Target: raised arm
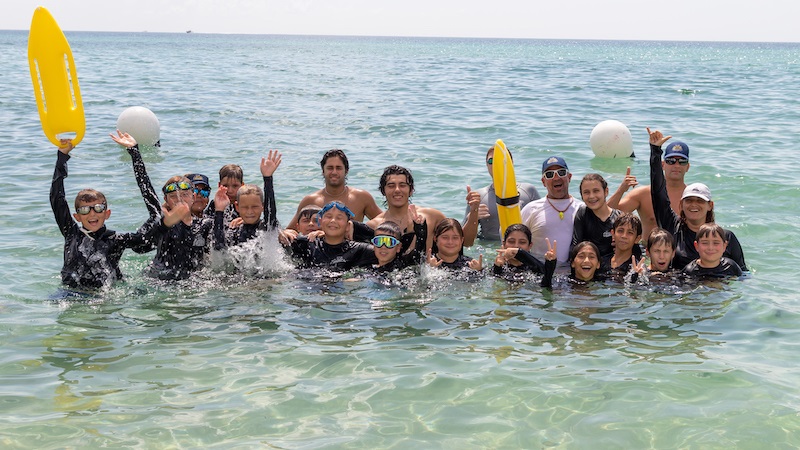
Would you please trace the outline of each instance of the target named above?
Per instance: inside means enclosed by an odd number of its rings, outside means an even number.
[[[671,136],[664,137],[660,131],[652,131],[648,127],[647,130],[650,137],[650,164],[651,196],[654,212],[658,226],[667,230],[675,235],[680,219],[670,206],[670,201],[666,186],[666,182],[661,163],[661,159],[663,152],[661,147]]]
[[[481,201],[480,192],[471,190],[470,186],[466,186],[467,192],[466,198],[467,204],[467,213],[462,225],[464,236],[464,246],[470,247],[473,245],[478,233],[479,219],[479,212]]]
[[[270,150],[267,157],[261,159],[260,169],[263,177],[264,185],[264,220],[268,230],[278,229],[280,226],[277,217],[277,207],[274,192],[273,179],[273,175],[281,163],[282,154],[275,150]]]
[[[74,147],[70,140],[61,140],[61,145],[58,149],[56,163],[50,191],[50,201],[56,222],[62,235],[66,236],[75,225],[74,221],[71,214],[71,210],[65,196],[64,179],[68,176],[67,171],[67,162],[70,158],[69,153]]]
[[[632,194],[623,197],[624,193],[638,185],[638,182],[635,176],[631,175],[631,170],[629,166],[627,168],[625,177],[618,188],[613,195],[608,198],[607,203],[611,208],[619,209],[625,212],[631,212],[638,209],[640,202],[638,196]]]

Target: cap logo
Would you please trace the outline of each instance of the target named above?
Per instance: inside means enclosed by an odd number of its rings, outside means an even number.
[[[677,144],[672,147],[673,152],[674,151],[682,151],[683,149],[681,145]]]
[[[552,157],[547,160],[547,164],[552,164],[557,163],[559,162],[558,158],[554,157]]]

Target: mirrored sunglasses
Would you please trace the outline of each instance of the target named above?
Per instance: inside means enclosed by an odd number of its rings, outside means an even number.
[[[204,198],[208,198],[210,195],[210,189],[202,189],[194,188],[194,193],[197,194],[198,194]]]
[[[492,165],[493,163],[493,157],[491,157],[487,159],[486,162],[487,165]]]
[[[183,191],[193,189],[193,187],[190,182],[180,181],[182,182],[171,183],[167,185],[163,188],[164,193],[169,193],[174,192],[178,190],[182,190]]]
[[[401,242],[393,236],[383,235],[373,237],[371,241],[375,247],[385,247],[390,249],[395,247]]]
[[[553,179],[556,175],[559,177],[564,177],[568,174],[568,170],[564,168],[560,168],[562,169],[553,170],[549,170],[544,172],[543,175],[546,179]]]
[[[668,165],[673,165],[677,163],[682,166],[688,165],[689,163],[688,159],[682,158],[668,158],[663,161]]]
[[[100,203],[93,205],[87,205],[76,208],[76,212],[80,215],[85,215],[89,214],[92,209],[97,213],[101,213],[107,210],[107,206],[105,203]]]

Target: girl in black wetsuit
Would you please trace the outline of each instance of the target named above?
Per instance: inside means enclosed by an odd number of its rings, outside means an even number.
[[[495,260],[493,268],[493,274],[498,277],[503,278],[509,281],[524,281],[526,273],[544,273],[544,263],[529,253],[532,246],[530,229],[525,224],[513,224],[506,228],[504,235],[501,249],[498,249],[498,254]]]
[[[477,271],[482,270],[482,255],[476,260],[468,257],[463,254],[464,233],[460,222],[452,218],[445,218],[437,224],[434,230],[433,242],[432,249],[428,250],[427,260],[428,264],[434,267],[440,267],[455,270],[467,268]]]

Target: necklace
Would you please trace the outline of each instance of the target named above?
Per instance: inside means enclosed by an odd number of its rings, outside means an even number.
[[[549,199],[549,197],[546,197],[546,200],[550,206],[558,212],[560,220],[564,220],[564,212],[568,210],[572,204],[575,198],[570,196],[570,201],[566,207],[562,210],[560,210],[554,206],[552,202]]]
[[[323,189],[326,195],[327,195],[330,197],[335,198],[339,197],[346,192],[347,192],[348,188],[348,186],[345,186],[345,187],[341,193],[335,195],[331,194],[327,191],[327,187],[326,185]]]

